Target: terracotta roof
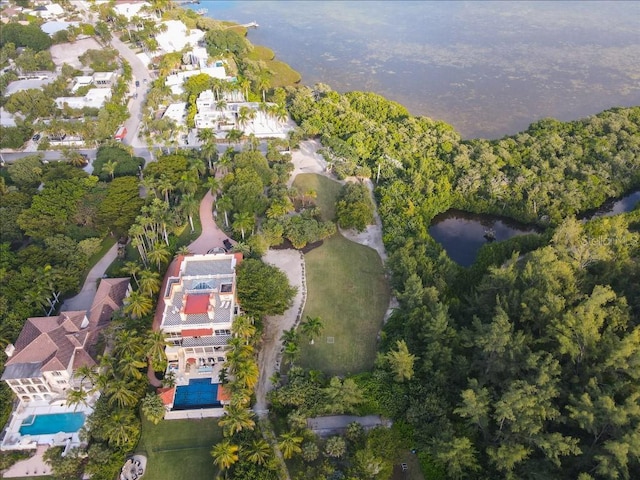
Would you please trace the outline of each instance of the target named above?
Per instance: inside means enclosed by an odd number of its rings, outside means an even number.
[[[28,318],[15,344],[16,351],[6,363],[6,367],[14,367],[5,369],[3,378],[23,378],[14,376],[25,372],[38,377],[42,372],[66,370],[70,367],[74,369],[82,365],[95,365],[91,349],[96,342],[99,332],[110,320],[112,312],[120,307],[127,293],[129,282],[128,278],[103,279],[98,288],[91,307],[87,312],[80,311],[62,312],[59,316]]]
[[[184,308],[184,313],[189,314],[202,314],[207,312],[209,305],[209,293],[205,294],[191,294],[187,295]]]
[[[231,400],[231,395],[229,391],[221,384],[218,385],[217,394],[217,400],[221,402],[227,402]]]
[[[174,400],[175,388],[176,387],[171,387],[167,388],[159,388],[157,389],[157,393],[160,397],[164,405],[172,405]]]
[[[84,312],[63,312],[59,316],[28,318],[16,342],[16,351],[6,363],[7,367],[14,364],[42,362],[42,371],[60,370],[67,368],[77,344],[78,339],[70,340],[69,336],[79,334],[79,329],[85,316]]]
[[[213,335],[213,329],[209,329],[203,328],[201,329],[185,329],[181,331],[182,338],[183,337],[192,337],[205,336],[209,336]]]

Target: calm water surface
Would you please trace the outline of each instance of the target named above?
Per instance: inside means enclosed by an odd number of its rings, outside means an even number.
[[[207,8],[210,17],[241,22],[257,21],[261,27],[249,32],[252,43],[270,46],[280,58],[302,73],[304,84],[327,83],[338,91],[361,90],[374,91],[403,104],[413,113],[447,121],[466,137],[496,138],[523,130],[533,121],[548,116],[564,120],[576,119],[616,106],[640,105],[640,2],[489,2],[365,1],[203,1],[197,8]]]
[[[534,227],[491,215],[484,215],[472,214],[455,210],[450,210],[435,217],[429,229],[430,234],[445,250],[451,259],[463,266],[467,267],[473,264],[481,247],[489,241],[485,236],[488,231],[492,232],[496,241],[502,241],[515,236],[538,232]],[[606,202],[600,209],[588,213],[581,218],[586,220],[598,217],[610,216],[631,211],[640,203],[640,189],[619,199]]]

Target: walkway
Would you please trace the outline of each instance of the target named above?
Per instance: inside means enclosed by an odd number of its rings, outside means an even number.
[[[61,311],[85,311],[90,308],[96,293],[98,282],[104,275],[107,269],[117,257],[118,245],[116,242],[109,250],[94,266],[89,272],[81,290],[76,296],[66,299],[61,307]]]
[[[310,418],[307,419],[307,426],[315,433],[320,436],[327,436],[344,433],[350,423],[358,422],[366,431],[380,425],[391,426],[391,421],[383,419],[378,415],[359,416],[343,415],[336,415],[334,416],[329,416]]]
[[[1,478],[20,478],[33,476],[38,478],[42,475],[50,475],[52,470],[50,465],[45,462],[43,458],[44,453],[48,448],[48,446],[41,446],[43,445],[37,447],[35,454],[31,457],[17,462],[8,469],[2,473]]]
[[[202,227],[202,234],[188,246],[189,250],[194,254],[205,254],[211,249],[215,247],[223,247],[223,241],[229,237],[217,225],[213,217],[213,206],[214,198],[210,190],[204,197],[200,204],[199,214]],[[230,239],[231,243],[235,244],[236,242]]]
[[[258,358],[259,372],[259,379],[255,390],[256,400],[254,411],[261,416],[265,415],[267,411],[266,394],[273,388],[271,378],[275,372],[279,370],[282,344],[280,339],[284,330],[288,330],[295,326],[303,310],[306,297],[306,286],[304,270],[304,256],[300,251],[288,249],[286,250],[269,250],[263,258],[265,263],[273,265],[284,271],[292,285],[298,289],[291,307],[282,315],[267,317],[264,326]]]

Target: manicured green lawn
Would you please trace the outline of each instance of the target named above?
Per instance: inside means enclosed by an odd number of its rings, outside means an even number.
[[[342,186],[341,184],[327,177],[316,174],[298,174],[294,180],[293,185],[299,192],[303,193],[313,189],[317,194],[315,201],[316,205],[320,208],[321,214],[324,220],[330,220],[334,221],[336,213],[335,208],[335,203]]]
[[[307,299],[303,316],[320,316],[324,326],[321,336],[312,346],[302,341],[300,362],[303,367],[321,370],[329,375],[353,373],[371,369],[376,355],[376,338],[389,302],[389,288],[385,277],[382,263],[377,253],[372,249],[347,240],[338,233],[325,241],[322,246],[313,250],[305,255],[307,286]],[[314,174],[299,174],[292,185],[301,192],[313,190],[317,193],[315,202],[325,220],[335,220],[335,203],[342,185],[326,176]],[[333,337],[333,343],[327,343],[327,337]]]
[[[321,370],[329,375],[355,373],[371,369],[376,355],[376,338],[389,302],[389,289],[378,253],[372,249],[347,240],[338,233],[325,241],[323,245],[305,255],[307,282],[307,300],[303,316],[319,316],[322,320],[324,327],[320,338],[312,345],[302,341],[300,363],[306,367]]]
[[[193,480],[209,480],[215,477],[217,469],[213,463],[210,451],[214,444],[222,439],[222,432],[217,423],[218,419],[210,418],[197,420],[165,420],[156,425],[144,420],[141,438],[137,448],[137,453],[146,455],[148,460],[145,478],[160,480],[184,479]]]

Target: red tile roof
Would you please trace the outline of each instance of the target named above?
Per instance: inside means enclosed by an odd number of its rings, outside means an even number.
[[[182,337],[189,337],[208,336],[213,335],[213,329],[209,329],[203,328],[201,329],[184,329],[181,331]]]
[[[159,388],[157,389],[157,393],[160,397],[164,405],[169,405],[173,404],[175,392],[175,387],[169,387],[165,388]]]
[[[221,402],[227,402],[231,400],[231,395],[229,391],[221,384],[218,385],[217,394],[217,400]]]
[[[189,314],[203,314],[207,312],[209,305],[209,294],[190,294],[186,296],[184,308],[184,313]]]
[[[95,344],[100,330],[110,321],[112,312],[121,307],[128,290],[129,278],[119,278],[115,279],[103,279],[98,288],[91,307],[87,312],[81,311],[62,312],[59,316],[28,318],[15,344],[16,350],[10,359],[6,362],[6,366],[25,364],[40,364],[40,371],[52,371],[67,370],[70,366],[74,369],[82,365],[95,365],[95,352],[90,351]]]

